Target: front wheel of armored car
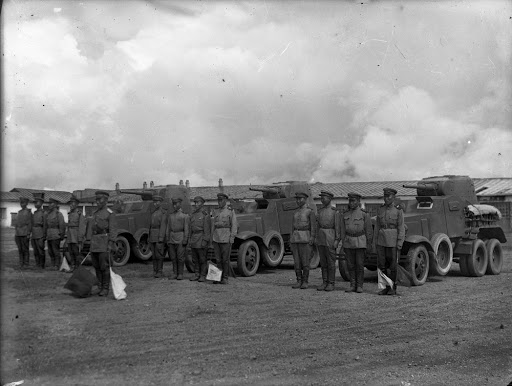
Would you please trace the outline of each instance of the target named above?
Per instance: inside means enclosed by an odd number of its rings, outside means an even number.
[[[429,257],[427,249],[424,245],[417,245],[410,248],[407,255],[408,257],[408,262],[406,266],[407,271],[411,274],[412,278],[412,284],[416,286],[420,286],[425,283],[428,275],[429,269]]]
[[[112,251],[111,254],[112,266],[124,266],[128,261],[130,257],[130,251],[131,251],[129,242],[126,238],[122,236],[118,236],[115,241],[117,249],[116,251]]]
[[[453,260],[453,247],[451,241],[447,235],[443,233],[439,233],[432,236],[431,242],[434,252],[429,252],[430,262],[429,260],[430,269],[430,273],[433,275],[444,276],[450,271]]]
[[[260,253],[258,245],[255,241],[251,240],[247,240],[241,244],[238,251],[237,266],[240,273],[244,276],[251,276],[255,275],[258,269],[260,262]]]
[[[148,234],[143,234],[140,238],[138,243],[135,243],[133,246],[134,255],[139,259],[145,261],[149,260],[152,256],[152,252],[149,241],[148,242],[149,236]]]
[[[478,239],[473,241],[472,254],[466,257],[466,263],[469,275],[473,277],[479,277],[484,275],[486,271],[488,263],[488,257],[487,250],[485,244],[482,239]]]
[[[269,239],[268,243],[268,247],[264,245],[262,247],[262,262],[268,267],[273,268],[279,266],[283,260],[285,247],[284,246],[284,242],[282,236],[276,231],[270,231],[272,232],[265,236]]]
[[[315,269],[319,266],[320,262],[320,258],[318,249],[316,245],[313,245],[311,249],[312,249],[312,253],[310,261],[310,269]]]
[[[493,275],[499,275],[501,271],[503,263],[503,251],[501,243],[496,239],[490,239],[485,242],[488,256],[488,263],[486,271],[486,274]]]

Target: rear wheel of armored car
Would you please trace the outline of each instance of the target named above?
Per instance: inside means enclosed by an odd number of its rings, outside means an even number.
[[[338,266],[339,272],[342,278],[346,281],[350,281],[350,276],[348,268],[347,260],[345,258],[343,259],[338,259]]]
[[[487,268],[488,258],[487,250],[485,244],[482,239],[478,239],[473,241],[472,251],[473,250],[471,255],[467,256],[466,261],[469,276],[478,277],[483,276],[485,273]]]
[[[134,254],[137,258],[144,261],[148,260],[152,257],[152,253],[148,239],[149,239],[149,235],[147,234],[143,234],[140,238],[138,243],[134,244],[133,248]]]
[[[262,244],[261,252],[262,262],[267,266],[272,268],[280,265],[283,259],[284,255],[284,242],[282,237],[277,231],[273,231],[265,237],[269,237],[268,247]]]
[[[318,249],[316,245],[313,245],[311,249],[312,249],[312,254],[310,262],[310,269],[315,269],[319,266],[320,262],[320,258]]]
[[[431,242],[434,252],[429,252],[430,262],[429,260],[430,270],[431,274],[440,276],[444,276],[450,271],[453,260],[453,247],[451,241],[447,235],[442,233],[438,233],[433,236]]]
[[[499,275],[501,271],[503,263],[503,250],[500,242],[496,239],[490,239],[485,242],[488,256],[488,263],[486,271],[486,274],[493,275]]]
[[[251,276],[255,275],[258,269],[260,261],[260,254],[258,246],[256,242],[252,240],[247,240],[241,244],[238,251],[237,266],[240,273],[244,276]]]
[[[121,266],[125,265],[128,261],[130,257],[130,251],[131,251],[129,242],[126,238],[122,236],[118,236],[115,241],[117,249],[114,253],[114,251],[111,252],[111,258],[113,266]]]
[[[406,268],[412,277],[412,284],[416,286],[423,285],[426,281],[428,275],[429,269],[429,257],[427,249],[424,245],[417,245],[410,248],[407,255],[408,257],[408,262]]]

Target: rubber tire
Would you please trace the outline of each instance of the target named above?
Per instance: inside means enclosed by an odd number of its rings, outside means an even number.
[[[496,239],[490,239],[485,242],[488,255],[488,262],[486,272],[486,274],[491,275],[499,275],[501,271],[503,263],[503,251],[501,243]]]
[[[414,246],[410,248],[407,255],[408,257],[408,262],[405,267],[412,277],[412,285],[416,286],[420,286],[424,284],[428,276],[429,268],[429,255],[427,250],[424,245],[419,244]]]
[[[450,271],[453,260],[453,247],[451,241],[447,235],[443,233],[437,233],[432,237],[431,242],[434,251],[433,253],[429,252],[430,260],[430,275],[444,276]],[[440,249],[443,257],[441,261],[443,266],[439,266],[438,261],[440,254]]]
[[[459,256],[459,264],[460,274],[463,276],[470,276],[468,270],[466,260],[467,262],[467,257],[465,256]]]
[[[131,249],[128,241],[125,237],[121,236],[117,236],[115,243],[117,246],[117,252],[111,252],[112,265],[117,267],[119,266],[123,266],[129,261]]]
[[[339,272],[344,281],[350,282],[350,277],[348,267],[347,260],[345,259],[338,259],[338,266]]]
[[[260,262],[260,253],[259,248],[256,242],[252,240],[247,240],[241,244],[238,250],[237,267],[242,276],[246,276],[246,277],[255,275],[258,269]]]
[[[486,271],[488,263],[488,258],[487,249],[483,240],[477,239],[473,241],[472,251],[473,250],[471,255],[467,256],[466,261],[469,276],[476,277],[480,277],[484,275]]]
[[[277,231],[273,231],[271,237],[269,241],[269,248],[263,245],[261,249],[261,253],[262,261],[267,267],[273,268],[278,266],[281,264],[284,257],[284,252],[285,248],[284,245],[284,241],[281,235]]]
[[[139,240],[139,243],[134,243],[133,248],[133,252],[135,256],[139,259],[143,261],[147,261],[148,260],[152,257],[152,253],[149,242],[148,243],[149,235],[147,234],[143,234]]]
[[[189,273],[195,273],[195,269],[190,248],[187,247],[185,253],[185,265]]]
[[[310,270],[317,269],[320,264],[320,258],[318,249],[316,245],[313,245],[312,248],[312,256],[310,262]]]

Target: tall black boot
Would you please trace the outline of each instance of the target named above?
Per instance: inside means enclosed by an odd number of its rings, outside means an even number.
[[[322,277],[323,284],[317,288],[317,291],[324,291],[328,284],[327,272],[327,268],[321,267]]]
[[[300,270],[295,270],[296,276],[296,280],[297,280],[296,284],[293,285],[292,288],[297,289],[301,287],[302,283],[302,271]]]
[[[95,269],[96,276],[97,280],[97,289],[91,291],[91,294],[96,295],[98,295],[102,288],[103,278],[102,271],[98,269]]]
[[[302,279],[302,283],[300,287],[300,289],[306,289],[308,288],[309,274],[309,267],[304,267],[303,270]]]
[[[170,277],[170,279],[177,279],[178,273],[177,263],[176,259],[172,261],[172,265],[173,273]]]
[[[350,288],[345,291],[346,292],[356,292],[356,272],[351,270],[350,272],[349,270],[350,282]]]
[[[98,295],[101,296],[107,296],[109,292],[110,282],[110,269],[107,269],[102,272],[103,281],[102,284],[102,288]]]
[[[206,279],[207,274],[208,270],[208,264],[207,262],[203,262],[202,265],[200,262],[200,276],[198,280],[200,282],[204,282]]]
[[[183,280],[184,262],[177,261],[177,280]]]
[[[158,266],[158,261],[154,256],[153,258],[153,277],[157,278]]]
[[[358,268],[356,275],[357,275],[356,280],[356,284],[357,288],[356,292],[358,293],[362,293],[363,292],[364,274],[364,268],[360,268],[359,270]]]
[[[157,271],[160,275],[160,277],[161,277],[165,276],[163,274],[163,265],[164,263],[163,258],[159,258],[161,259],[158,259],[158,264]]]

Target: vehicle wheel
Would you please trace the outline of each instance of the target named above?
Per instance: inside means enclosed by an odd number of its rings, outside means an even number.
[[[192,257],[191,250],[188,248],[187,247],[185,254],[185,265],[189,273],[195,273],[195,268]]]
[[[311,269],[315,269],[319,266],[320,262],[320,258],[318,249],[316,245],[313,245],[312,250],[312,256],[310,262],[310,271]]]
[[[499,275],[501,271],[503,263],[503,251],[501,243],[496,239],[490,239],[485,242],[488,256],[488,263],[486,271],[486,274],[493,275]]]
[[[268,236],[270,239],[268,243],[268,248],[264,244],[262,247],[262,260],[265,265],[272,268],[280,265],[283,259],[284,255],[284,242],[282,237],[277,231],[272,231],[272,234]]]
[[[467,256],[466,261],[469,276],[478,277],[483,276],[485,273],[487,268],[488,258],[487,250],[485,244],[482,239],[478,239],[473,241],[473,251],[471,255]]]
[[[244,276],[251,276],[255,275],[258,269],[260,261],[260,254],[258,246],[256,242],[252,240],[248,240],[241,244],[238,251],[237,266],[240,273]]]
[[[467,257],[459,257],[459,266],[460,272],[462,276],[470,276],[467,266]]]
[[[410,248],[407,255],[408,257],[408,262],[406,268],[412,277],[412,284],[416,286],[423,285],[426,281],[428,275],[429,267],[429,257],[428,252],[425,246],[421,245],[417,245]]]
[[[442,233],[438,233],[432,237],[431,242],[434,250],[433,254],[429,252],[430,260],[430,273],[433,275],[444,276],[450,271],[453,260],[453,247],[451,241],[447,235]]]
[[[148,234],[143,234],[145,235],[142,235],[138,243],[135,243],[133,247],[134,255],[141,260],[145,261],[150,259],[152,256],[152,252],[150,246],[150,244],[148,240],[149,236]]]
[[[347,260],[345,259],[338,259],[338,266],[339,272],[342,278],[346,281],[350,281],[350,277],[348,267]]]
[[[125,265],[128,261],[130,257],[130,245],[127,239],[122,236],[118,236],[115,241],[117,248],[117,252],[111,252],[111,257],[113,266],[121,266]]]

